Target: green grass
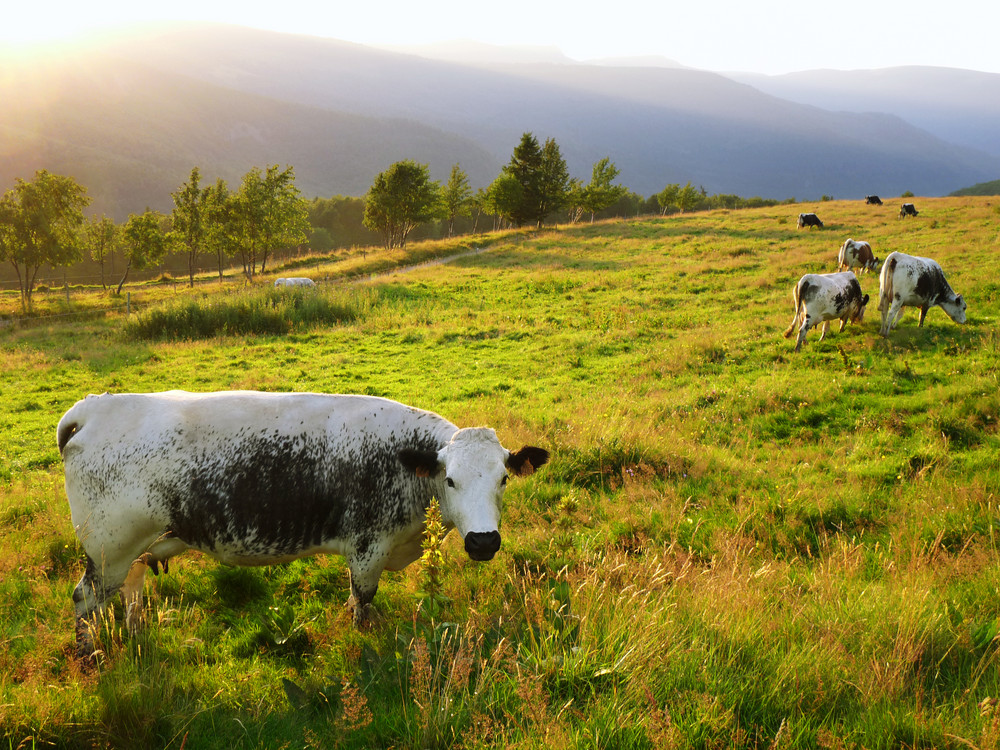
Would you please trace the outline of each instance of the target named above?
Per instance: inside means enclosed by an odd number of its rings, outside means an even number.
[[[356,278],[353,283],[321,283],[313,295],[215,288],[141,290],[138,314],[48,320],[0,332],[0,601],[0,734],[7,742],[72,747],[679,747],[810,748],[991,747],[1000,742],[999,601],[1000,388],[995,212],[986,198],[921,199],[915,222],[853,201],[717,212],[490,236],[488,251],[398,275],[363,280],[358,276],[414,260],[369,253],[303,275]],[[441,615],[432,623],[424,612],[420,566],[383,576],[371,631],[354,632],[346,610],[347,570],[339,557],[260,569],[231,569],[192,553],[172,561],[170,575],[147,578],[146,628],[133,638],[122,633],[120,607],[101,635],[108,657],[98,670],[83,673],[73,659],[72,589],[82,570],[63,490],[54,426],[65,409],[89,392],[163,390],[169,388],[371,392],[437,411],[463,425],[490,424],[511,449],[530,442],[552,450],[552,462],[530,478],[512,481],[504,505],[504,549],[489,565],[470,562],[454,537],[446,540]],[[833,271],[839,245],[848,237],[870,240],[880,258],[894,249],[934,257],[969,304],[969,322],[959,327],[933,309],[921,329],[910,310],[887,342],[878,337],[878,312],[821,342],[812,332],[800,354],[781,336],[791,316],[791,287],[802,273]],[[815,208],[828,227],[821,231],[796,230],[794,215]],[[95,289],[71,304],[98,310],[109,299]],[[462,247],[414,245],[414,255],[464,252]],[[877,297],[877,277],[861,275],[863,291]]]

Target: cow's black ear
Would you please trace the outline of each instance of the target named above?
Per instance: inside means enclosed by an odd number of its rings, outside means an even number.
[[[438,458],[437,452],[431,451],[424,451],[413,449],[403,449],[398,452],[398,457],[401,463],[409,470],[419,477],[430,477],[436,475],[442,468]]]
[[[507,461],[507,466],[509,470],[517,476],[527,476],[533,473],[539,467],[545,464],[549,459],[549,452],[541,448],[529,446],[525,446],[516,453],[511,453]]]

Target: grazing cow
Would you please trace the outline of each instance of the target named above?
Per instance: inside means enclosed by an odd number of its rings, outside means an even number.
[[[436,414],[375,396],[237,391],[199,394],[174,391],[150,394],[91,395],[76,403],[59,421],[56,440],[64,461],[66,490],[74,527],[86,554],[86,571],[74,591],[78,654],[93,654],[93,628],[109,597],[122,590],[130,628],[138,622],[146,566],[154,572],[171,557],[193,547],[229,565],[268,565],[320,553],[342,554],[347,560],[355,626],[364,626],[383,569],[400,570],[420,557],[425,512],[433,496],[438,498],[445,528],[458,528],[470,559],[491,560],[500,546],[501,501],[509,473],[524,477],[548,461],[548,451],[528,446],[513,454],[503,447],[492,428],[460,428]]]
[[[907,216],[918,216],[918,212],[915,208],[914,203],[903,203],[900,208],[899,217],[903,218]]]
[[[793,289],[794,312],[791,324],[784,334],[784,338],[789,338],[798,325],[798,335],[795,351],[799,351],[809,329],[822,322],[823,326],[820,341],[825,337],[831,320],[841,319],[840,332],[844,331],[847,321],[862,322],[869,295],[862,295],[860,285],[854,273],[847,271],[828,274],[805,274]]]
[[[880,276],[879,309],[881,313],[881,335],[887,338],[889,333],[899,320],[904,306],[920,306],[918,327],[922,326],[928,308],[939,305],[954,322],[965,324],[967,305],[962,296],[954,293],[947,281],[939,264],[932,259],[893,252],[885,259]]]
[[[883,205],[882,201],[878,195],[867,195],[865,199],[866,204],[871,205]]]
[[[870,270],[874,271],[878,270],[879,259],[875,257],[869,243],[864,241],[856,241],[852,239],[847,239],[840,249],[838,256],[838,269],[843,270],[852,270],[856,267],[864,271]]]
[[[798,217],[798,228],[809,227],[816,227],[823,228],[823,223],[815,213],[800,213]]]
[[[291,277],[287,278],[278,278],[273,285],[276,287],[314,287],[315,283],[312,279],[304,277]]]

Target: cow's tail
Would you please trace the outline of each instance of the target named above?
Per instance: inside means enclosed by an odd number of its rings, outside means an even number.
[[[894,272],[898,258],[893,255],[884,262],[880,275],[880,283],[879,302],[878,307],[883,316],[891,307],[893,295],[893,282]]]
[[[801,299],[800,295],[801,279],[795,286],[793,290],[793,300],[794,308],[792,321],[790,325],[783,334],[785,338],[790,338],[798,326]]]
[[[60,420],[57,427],[57,443],[58,449],[61,455],[63,454],[67,445],[79,431],[83,426],[86,420],[87,406],[86,400],[81,400],[68,410]]]

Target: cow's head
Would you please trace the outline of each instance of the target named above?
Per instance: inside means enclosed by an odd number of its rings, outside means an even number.
[[[501,445],[494,430],[489,428],[465,428],[457,431],[449,443],[437,452],[406,450],[400,452],[399,457],[403,465],[418,476],[432,478],[440,483],[442,489],[437,494],[443,521],[446,525],[456,527],[464,540],[467,553],[474,560],[491,560],[500,547],[501,541],[499,529],[503,495],[509,475],[526,476],[548,461],[549,455],[543,448],[525,447],[513,454]]]
[[[966,323],[966,319],[967,304],[962,295],[956,295],[953,300],[947,302],[943,301],[940,304],[942,308],[954,322],[961,324]]]
[[[866,308],[870,298],[869,294],[865,294],[857,306],[855,315],[852,318],[852,322],[859,323],[863,321]]]

